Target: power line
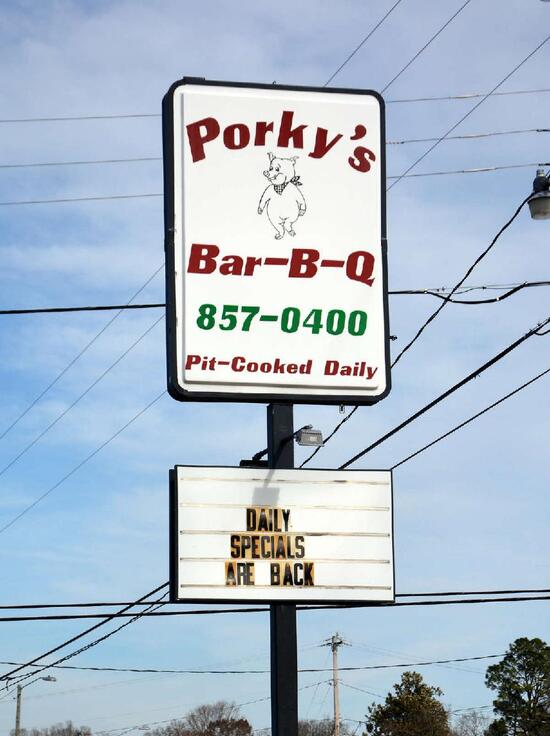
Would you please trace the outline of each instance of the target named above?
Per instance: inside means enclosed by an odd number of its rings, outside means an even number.
[[[351,689],[379,698],[384,699],[384,696],[378,693],[362,688],[357,687],[347,683],[340,679],[340,684],[347,688]]]
[[[11,315],[40,314],[59,313],[86,312],[121,310],[135,310],[157,308],[162,308],[166,307],[166,303],[151,303],[149,304],[125,305],[106,305],[92,306],[70,307],[31,308],[25,309],[18,309],[0,310],[0,315]]]
[[[340,469],[345,468],[389,438],[448,396],[484,371],[518,346],[550,322],[550,317],[513,343],[496,356],[458,383],[449,389],[374,443],[369,446],[342,465]],[[0,529],[0,533],[4,532],[61,485],[91,459],[97,454],[158,401],[164,394],[164,390],[97,448],[89,454],[58,481],[4,525]],[[352,412],[347,418],[352,417]]]
[[[65,198],[55,198],[39,200],[16,200],[0,202],[0,206],[36,205],[55,204],[62,204],[80,202],[91,202],[117,200],[123,200],[143,198],[155,198],[162,197],[163,193],[135,193],[137,194],[119,195],[111,195],[89,196]],[[389,180],[396,182],[404,178],[415,178],[430,177],[448,175],[465,175],[481,173],[488,173],[506,170],[512,170],[522,168],[531,168],[539,166],[550,166],[550,163],[530,162],[531,163],[502,165],[455,170],[445,170],[410,174],[406,172],[398,175],[392,175],[385,177]]]
[[[61,664],[97,646],[113,636],[123,629],[137,621],[144,616],[151,615],[157,612],[164,604],[164,602],[154,606],[150,606],[142,611],[140,611],[126,621],[102,636],[63,656],[56,660],[54,664]],[[49,669],[49,665],[44,665],[37,671],[33,671],[27,674],[19,677],[18,682],[21,682]],[[168,590],[163,597],[168,596]]]
[[[160,323],[164,319],[164,315],[158,318],[113,362],[81,393],[40,432],[0,470],[0,478],[6,472],[22,457],[33,447],[91,391],[96,386]]]
[[[547,163],[540,164],[536,162],[530,162],[532,163],[480,167],[456,170],[444,170],[410,174],[394,175],[386,177],[389,180],[398,180],[406,178],[418,178],[439,176],[452,175],[465,175],[481,173],[491,173],[506,170],[512,170],[522,168],[532,168],[538,166],[547,166]]]
[[[397,463],[389,469],[393,470],[420,454],[431,447],[494,408],[544,376],[550,372],[550,367],[531,379],[491,404],[443,434]]]
[[[104,159],[61,161],[14,163],[0,164],[0,169],[12,169],[77,166],[122,164],[144,162],[162,162],[162,156],[150,156],[148,157],[133,157],[114,159]],[[485,139],[490,137],[539,133],[550,133],[550,128],[531,128],[503,131],[493,131],[452,136],[448,136],[444,141]],[[387,141],[385,145],[402,145],[436,141],[437,138],[427,137]],[[481,169],[481,171],[491,171],[503,168],[513,168],[510,166]],[[538,164],[521,164],[522,167],[533,166]],[[472,174],[480,169],[472,169]],[[470,173],[468,169],[466,171],[456,173]]]
[[[322,715],[321,714],[325,707],[327,700],[332,688],[332,684],[328,684],[327,689],[324,696],[320,702],[320,707],[318,707],[318,713],[320,717]],[[318,723],[319,722],[320,722],[328,720],[327,718],[319,718],[321,719],[316,719]]]
[[[339,469],[344,469],[390,438],[459,389],[480,375],[518,347],[524,342],[535,334],[540,329],[550,322],[550,316],[540,324],[530,330],[512,343],[492,358],[473,371],[460,381],[456,383],[426,405],[388,432],[365,448],[341,465]]]
[[[359,730],[362,726],[366,725],[366,721],[364,720],[360,720],[345,718],[342,719],[342,720],[357,724],[353,732],[352,736],[357,736],[357,734]]]
[[[101,305],[91,306],[28,308],[0,310],[0,315],[6,316],[15,315],[86,312],[116,310],[128,310],[166,308],[166,303],[149,303],[133,305]],[[550,285],[550,280],[501,285],[464,286],[453,293],[466,293],[478,290],[501,290],[508,289],[507,293],[495,298],[480,300],[458,300],[449,298],[449,303],[462,304],[473,304],[471,305],[494,303],[505,299],[523,289]],[[451,287],[437,287],[435,288],[392,290],[388,291],[388,295],[428,295],[443,299],[446,292],[452,291]]]
[[[144,605],[157,604],[161,602],[160,600],[144,600],[139,603],[123,602],[88,602],[66,603],[29,604],[7,605],[0,605],[0,610],[23,609],[27,609],[34,610],[39,609],[62,608],[91,608],[114,607],[119,607],[129,605]],[[514,592],[541,592],[541,590],[532,591],[530,590],[526,591],[511,591]],[[550,589],[542,591],[550,593]]]
[[[305,709],[305,713],[304,717],[306,720],[310,712],[314,702],[316,698],[319,693],[319,686],[317,686],[313,693],[306,710]]]
[[[507,290],[521,285],[532,286],[540,286],[549,285],[550,281],[534,281],[515,283],[495,284],[473,285],[464,285],[458,288],[455,293],[464,294],[473,291],[498,290]],[[416,294],[436,292],[437,293],[446,293],[452,291],[454,287],[444,286],[426,288],[421,290],[412,290],[408,291],[404,290],[395,290],[388,292],[395,295],[400,294],[416,293]]]
[[[529,129],[518,129],[502,131],[492,131],[481,133],[464,134],[446,137],[445,142],[456,140],[469,140],[482,139],[490,137],[536,133],[550,133],[550,128],[531,128]],[[386,145],[403,145],[424,142],[433,142],[439,139],[436,137],[429,137],[425,138],[416,138],[390,141],[386,141]],[[35,164],[28,164],[25,166],[31,166]],[[128,159],[131,161],[140,159]]]
[[[21,123],[49,122],[68,121],[103,120],[139,118],[154,118],[161,117],[161,113],[141,113],[137,114],[117,114],[95,115],[64,116],[46,117],[20,118],[0,119],[0,124]]]
[[[392,188],[419,163],[427,156],[465,120],[477,109],[522,66],[544,45],[550,40],[550,34],[532,51],[525,57],[503,78],[497,84],[493,89],[481,98],[477,103],[437,140],[419,157],[410,165],[398,179],[394,180],[392,184],[388,187],[388,190]]]
[[[83,671],[132,673],[141,674],[177,674],[190,675],[203,674],[207,675],[214,674],[221,674],[225,675],[244,674],[248,675],[269,674],[271,670],[265,669],[231,670],[182,669],[138,668],[91,667],[57,664],[42,664],[45,668]],[[347,671],[363,671],[409,667],[414,666],[431,666],[502,658],[506,653],[494,654],[432,660],[430,659],[409,661],[394,663],[343,667],[339,668]],[[298,669],[299,674],[332,672],[332,666],[322,668],[304,668]],[[2,664],[18,664],[11,662],[2,662]],[[32,677],[37,673],[33,672]],[[32,665],[37,667],[40,665]]]
[[[524,601],[535,601],[550,600],[550,596],[536,596],[516,597],[491,598],[476,598],[456,600],[434,600],[426,601],[367,603],[332,604],[313,606],[298,606],[297,610],[324,610],[361,608],[382,607],[411,607],[422,606],[473,605],[489,603],[514,603]]]
[[[76,650],[56,660],[54,664],[60,664],[96,646],[105,641],[128,626],[137,621],[145,615],[149,615],[154,613],[165,604],[162,603],[154,607],[152,605],[143,611],[139,612],[127,621],[123,623],[119,626]],[[36,671],[32,671],[28,674],[19,676],[17,678],[9,677],[10,680],[15,679],[15,683],[11,683],[11,691],[13,693],[14,685],[18,685],[28,679],[32,678],[50,668],[49,665],[45,665]],[[70,642],[66,642],[56,649],[63,648]],[[10,691],[10,684],[8,684],[6,689],[8,695]],[[45,655],[43,655],[37,659],[42,659]],[[168,596],[167,591],[163,597]],[[168,583],[163,586],[161,587],[167,587]],[[76,638],[81,638],[81,634]]]
[[[364,45],[395,9],[399,5],[402,0],[397,0],[389,10],[382,18],[361,41],[358,45],[348,56],[340,66],[333,73],[324,84],[323,87],[326,87],[340,72]]]
[[[128,310],[166,308],[166,303],[156,303],[132,304],[126,305],[122,304],[108,305],[62,307],[47,307],[12,309],[0,310],[0,315],[6,316],[15,315],[62,313],[85,312],[117,310]],[[450,303],[461,304],[473,304],[471,305],[494,303],[505,299],[523,289],[544,286],[550,286],[550,280],[504,285],[488,285],[463,287],[463,290],[457,290],[453,293],[466,293],[477,290],[509,290],[504,294],[494,298],[479,300],[460,300],[448,298]],[[389,290],[388,295],[430,295],[444,300],[444,293],[453,290],[449,287],[399,290]]]
[[[454,659],[437,659],[420,662],[402,662],[398,664],[378,664],[368,665],[364,667],[340,667],[341,670],[347,670],[348,672],[352,672],[364,670],[382,670],[403,667],[427,667],[438,664],[448,664],[451,662],[477,662],[484,659],[499,659],[505,655],[503,654],[484,654],[477,657],[458,657]]]
[[[58,697],[64,695],[102,689],[110,687],[127,686],[125,685],[140,684],[146,682],[157,682],[166,679],[168,675],[160,677],[154,675],[146,677],[140,677],[128,679],[105,682],[98,684],[64,690],[55,690],[48,692],[40,692],[34,695],[27,695],[25,700],[34,700],[53,697]]]
[[[405,653],[401,651],[391,650],[378,647],[374,647],[354,641],[350,644],[354,647],[358,647],[372,653],[395,656],[410,658],[413,658],[418,661],[430,659],[424,655]],[[473,674],[481,674],[481,670],[477,669],[467,668],[463,666],[455,664],[443,664],[439,665],[433,665],[445,669]]]
[[[150,722],[150,721],[138,724],[106,730],[97,731],[95,736],[105,736],[121,731],[127,732],[137,729],[143,729],[162,724],[182,720],[186,716],[175,716],[168,719]],[[236,704],[234,708],[241,708],[256,703],[269,701],[272,696],[267,696],[258,699]],[[330,680],[310,684],[298,688],[298,692],[330,682]],[[268,729],[256,729],[255,733]]]
[[[396,594],[396,597],[412,597],[416,598],[421,597],[439,597],[485,595],[513,595],[521,593],[529,594],[550,593],[550,588],[538,588],[534,589],[510,589],[462,591],[449,591],[430,593],[431,592],[413,593],[404,593]]]
[[[346,422],[348,422],[358,409],[358,405],[351,410],[351,412],[338,422],[330,434],[325,439],[322,445],[319,445],[303,462],[299,467],[302,468],[315,457],[319,450],[327,444],[341,428]],[[421,452],[437,442],[455,431],[465,425],[459,425],[450,432],[440,437],[432,443],[418,451]],[[498,299],[490,299],[485,301],[469,302],[456,302],[460,304],[467,303],[476,304],[491,303],[499,300]],[[406,462],[406,460],[410,460],[415,455],[411,455],[401,462]],[[423,292],[435,296],[441,296],[432,292],[431,292]],[[392,470],[402,464],[403,463],[398,463],[393,466]],[[543,374],[541,376],[537,376],[534,380],[542,376]],[[519,390],[525,387],[521,386]],[[533,334],[541,334],[537,332]],[[472,417],[471,421],[476,417]],[[450,298],[448,301],[453,301]],[[500,298],[507,298],[505,296]],[[509,291],[508,295],[510,295]]]
[[[271,695],[269,696],[242,703],[237,704],[238,708],[253,704],[260,702],[265,702],[271,700]],[[320,682],[316,682],[311,684],[299,687],[296,691],[300,692],[307,689],[331,682],[331,680],[325,680]],[[267,673],[271,671],[266,671]]]
[[[121,732],[125,733],[140,728],[144,729],[153,726],[178,721],[186,716],[175,716],[168,719],[157,721],[138,724],[131,726],[127,726],[106,730],[96,731],[96,736],[110,734],[117,732]],[[108,685],[99,685],[59,692],[54,692],[46,693],[36,696],[31,696],[27,699],[32,699],[48,697],[54,697],[66,693],[73,693],[93,689],[102,688]],[[244,702],[235,704],[235,709],[239,709],[252,704],[269,701],[271,696],[258,698]],[[312,683],[299,687],[298,692],[313,688],[326,683],[331,682],[331,680],[324,680],[324,681]],[[151,678],[140,678],[123,682],[141,682],[145,679]],[[110,683],[111,687],[122,683],[114,683]],[[166,710],[166,708],[162,708],[159,710]]]
[[[30,621],[58,621],[96,619],[109,619],[113,616],[120,618],[127,618],[135,615],[125,613],[115,614],[93,613],[80,613],[78,614],[48,614],[44,615],[0,617],[0,623],[4,623]],[[162,611],[154,615],[165,616],[205,616],[222,614],[245,613],[261,613],[269,610],[269,609],[257,607],[258,608],[222,609],[207,609]]]
[[[475,268],[491,250],[494,246],[503,232],[512,224],[532,195],[527,196],[517,208],[512,216],[499,230],[490,243],[473,262],[461,278],[443,299],[441,304],[425,321],[417,331],[413,338],[407,343],[394,360],[391,365],[392,369],[401,358],[412,346],[420,337],[429,324],[436,319],[439,314],[450,301],[453,295],[462,287],[464,283]],[[357,412],[359,405],[356,405],[349,414],[337,423],[322,445],[320,445],[304,460],[300,466],[302,468],[313,459],[320,450],[328,443],[347,421]],[[513,292],[520,290],[514,287]]]
[[[0,681],[6,680],[22,670],[36,664],[42,659],[53,654],[80,639],[95,630],[103,626],[121,614],[125,612],[137,604],[145,600],[150,596],[155,594],[168,587],[169,583],[164,583],[138,599],[134,602],[123,608],[121,611],[111,614],[109,618],[94,625],[41,655],[40,655],[8,672],[0,676]],[[37,674],[34,671],[32,675]]]
[[[425,321],[417,331],[413,338],[407,343],[394,360],[391,365],[392,369],[401,358],[412,346],[420,337],[429,324],[434,321],[447,304],[452,301],[452,296],[459,290],[478,264],[481,262],[494,246],[503,232],[512,224],[533,194],[529,194],[519,205],[512,216],[499,230],[490,243],[480,254],[469,267],[462,277],[444,297],[441,304]],[[347,421],[357,412],[359,405],[356,405],[349,414],[337,423],[322,445],[320,445],[304,460],[300,466],[302,468],[313,459],[322,448],[328,443]],[[505,298],[520,290],[515,285]],[[432,296],[439,296],[438,294],[432,292]]]
[[[82,115],[74,116],[49,116],[21,118],[12,118],[0,119],[0,124],[38,123],[59,122],[73,122],[77,121],[126,119],[155,118],[161,118],[161,113],[139,113],[135,114]],[[385,100],[386,104],[398,104],[427,103],[437,101],[462,101],[487,97],[487,92],[469,92],[452,95],[430,96]],[[491,93],[491,97],[542,94],[550,93],[550,88],[534,88]]]
[[[308,457],[301,463],[299,467],[301,469],[315,457],[322,448],[324,448],[339,431],[343,425],[349,421],[359,408],[359,405],[356,405],[349,414],[344,416],[335,426],[328,436],[324,439],[322,444],[316,447]]]
[[[539,595],[535,596],[509,596],[497,598],[492,597],[452,600],[430,600],[387,602],[352,603],[338,604],[314,605],[305,605],[297,606],[297,610],[304,611],[360,608],[381,607],[392,607],[390,608],[448,605],[524,602],[550,600],[550,595]],[[177,610],[143,613],[147,617],[167,617],[178,616],[252,614],[269,612],[269,608],[260,607],[253,608],[205,609],[187,610],[183,611]],[[120,613],[116,614],[107,614],[94,613],[90,614],[71,614],[49,615],[0,617],[0,623],[31,621],[72,620],[116,617],[121,618],[131,617],[133,614]]]
[[[447,301],[454,304],[469,305],[474,305],[491,304],[501,302],[522,290],[526,288],[531,288],[537,286],[550,285],[550,283],[540,282],[532,283],[524,282],[526,283],[516,285],[505,293],[499,296],[487,299],[471,300],[467,300],[453,299],[449,297]],[[441,299],[445,299],[444,294],[427,290],[423,292],[413,292],[416,294],[422,293],[428,295]],[[493,288],[491,287],[480,287],[483,288]],[[466,291],[470,291],[473,289],[469,289]]]
[[[49,204],[66,203],[90,201],[123,200],[142,198],[162,197],[163,193],[139,193],[137,194],[114,195],[92,196],[65,198],[59,198],[39,200],[26,200],[6,201],[0,202],[0,206],[30,205],[43,204]]]
[[[550,588],[530,588],[510,589],[490,589],[467,591],[442,591],[398,593],[394,594],[396,598],[446,597],[453,596],[490,595],[509,595],[550,593]],[[86,608],[119,607],[130,605],[138,606],[139,605],[146,606],[163,602],[160,600],[141,600],[140,602],[118,601],[104,602],[88,602],[25,604],[0,604],[0,610],[27,609],[74,608]],[[321,645],[313,645],[305,648],[316,648]]]
[[[382,90],[382,94],[411,66],[414,62],[431,44],[452,22],[465,8],[472,0],[466,0],[463,4],[436,32],[416,53],[385,86]]]
[[[152,157],[136,157],[116,159],[104,159],[84,160],[45,162],[17,163],[5,164],[0,164],[0,169],[17,169],[24,168],[47,167],[79,166],[84,165],[99,165],[129,163],[144,162],[162,161],[162,157],[156,156]]]
[[[131,303],[150,283],[164,267],[162,263],[148,278],[130,298],[126,304],[120,308],[119,312],[110,319],[75,356],[69,362],[57,375],[27,406],[8,426],[0,435],[0,440],[2,440],[19,422],[58,382],[101,336],[114,322]]]
[[[456,709],[454,709],[450,712],[453,714],[459,713],[464,711],[481,710],[488,709],[494,707],[491,705],[484,705],[480,706],[475,706]]]
[[[411,98],[406,98],[390,100],[385,100],[386,104],[399,104],[418,103],[438,101],[459,101],[484,98],[489,95],[484,92],[475,92],[473,93],[467,93],[451,95],[437,96],[430,96]],[[550,88],[540,88],[538,89],[531,89],[495,92],[490,93],[490,97],[509,96],[531,94],[550,93]]]
[[[490,243],[473,262],[455,286],[442,302],[440,306],[428,317],[418,330],[414,336],[404,347],[399,353],[392,363],[392,368],[398,363],[401,358],[412,346],[420,337],[429,324],[436,319],[439,314],[444,308],[457,289],[461,287],[476,267],[488,254],[492,249],[504,231],[512,224],[528,201],[533,196],[531,192],[520,204],[516,209],[514,213],[504,225],[499,230]]]
[[[4,532],[35,507],[60,486],[115,439],[132,424],[145,413],[165,395],[164,390],[147,404],[111,436],[90,453],[59,480],[17,514],[8,522],[0,528],[0,534]]]
[[[90,667],[86,667],[71,665],[54,665],[52,664],[47,666],[56,669],[63,669],[83,671],[104,672],[136,673],[145,674],[236,674],[268,674],[271,670],[207,670],[201,669],[197,670],[183,669],[167,669],[145,668]],[[14,665],[19,663],[13,662],[0,662],[4,664]]]
[[[116,628],[108,632],[102,636],[58,659],[51,665],[58,665],[98,645],[120,631],[138,620],[144,615],[155,612],[165,604],[163,602],[155,607],[151,606],[138,613]],[[14,677],[8,675],[4,677],[9,681],[6,687],[6,697],[14,690],[14,686],[18,686],[20,683],[32,678],[50,668],[50,665],[41,663],[40,668],[31,672]],[[70,640],[60,645],[53,651],[57,651],[68,646],[73,641],[80,638],[88,633],[93,629],[105,622],[101,623],[82,633]],[[33,667],[38,659],[43,659],[48,654],[44,654],[33,661]],[[163,597],[167,596],[169,592],[166,592]],[[20,670],[25,668],[24,664],[20,669]],[[161,587],[167,587],[168,583],[163,586]]]
[[[341,680],[341,684],[348,688],[384,699],[386,697],[376,693],[362,688],[356,687],[342,681]],[[464,708],[456,709],[449,711],[453,714],[459,713],[465,711],[479,710],[492,708],[492,705],[482,705],[484,706],[479,706]],[[356,722],[352,719],[343,719],[346,720]],[[360,724],[365,722],[359,722]]]

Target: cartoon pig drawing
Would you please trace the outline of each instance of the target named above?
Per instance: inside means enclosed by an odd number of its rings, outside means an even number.
[[[258,208],[258,214],[262,214],[267,207],[267,217],[276,231],[275,239],[279,240],[284,237],[285,232],[292,236],[296,235],[292,225],[306,212],[306,201],[300,189],[301,183],[295,172],[295,165],[298,157],[282,158],[275,156],[271,151],[268,155],[270,164],[269,169],[263,172],[264,176],[269,180],[270,184],[262,194]]]

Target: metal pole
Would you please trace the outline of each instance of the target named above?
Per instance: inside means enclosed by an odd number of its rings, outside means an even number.
[[[331,646],[333,657],[333,692],[334,714],[334,736],[340,736],[340,711],[339,692],[338,669],[338,647],[342,645],[343,642],[338,633],[331,638]]]
[[[21,706],[21,702],[22,686],[17,684],[16,714],[15,731],[15,736],[20,736],[20,728]]]
[[[297,657],[296,605],[275,604],[270,606],[271,660],[271,688],[272,736],[298,736]],[[273,403],[267,406],[268,462],[270,468],[294,468],[293,417],[293,405]]]

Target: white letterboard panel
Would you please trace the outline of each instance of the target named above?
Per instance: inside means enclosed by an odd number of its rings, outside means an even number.
[[[286,470],[177,466],[171,473],[171,601],[298,602],[393,602],[394,594],[392,481],[391,471]]]

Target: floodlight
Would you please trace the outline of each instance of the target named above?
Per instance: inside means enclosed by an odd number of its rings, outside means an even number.
[[[322,446],[323,442],[322,431],[313,428],[311,424],[306,426],[297,431],[295,435],[297,444],[304,446]]]

